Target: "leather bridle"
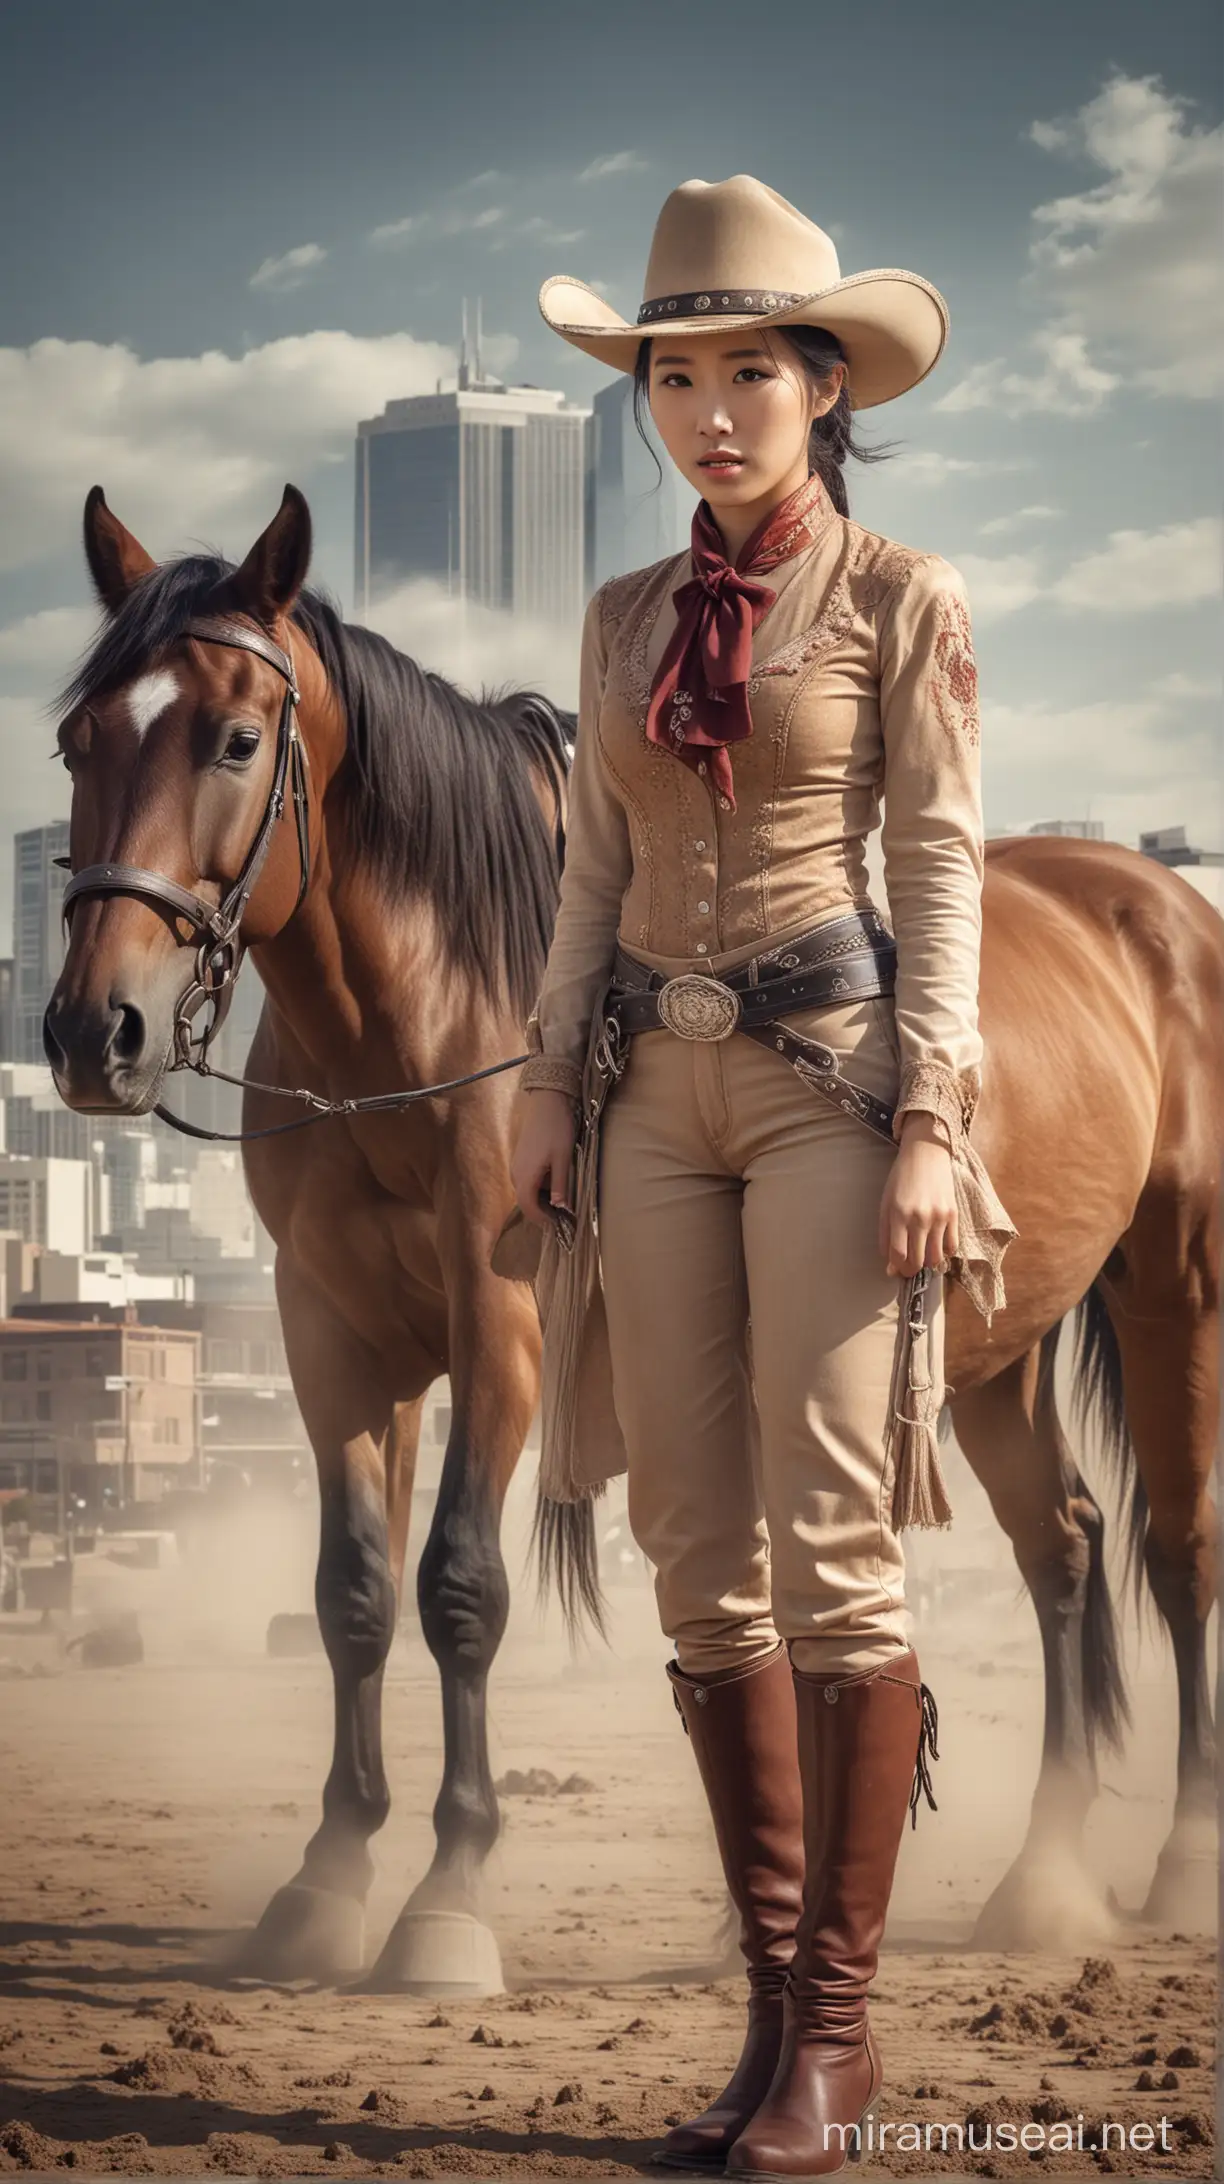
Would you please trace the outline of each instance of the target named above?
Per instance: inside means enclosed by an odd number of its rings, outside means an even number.
[[[65,890],[62,907],[65,924],[70,924],[70,906],[84,897],[127,895],[151,901],[191,927],[190,942],[196,946],[195,973],[176,1006],[171,1068],[201,1066],[228,1013],[244,950],[240,926],[266,859],[274,828],[285,811],[287,791],[293,796],[300,872],[295,914],[306,894],[310,877],[308,761],[295,714],[300,695],[292,658],[263,631],[222,617],[193,619],[181,635],[249,652],[272,666],[286,685],[279,718],[273,780],[260,824],[237,877],[216,906],[164,875],[142,867],[109,863],[91,865],[73,876]],[[211,1016],[199,1038],[193,1038],[194,1018],[208,1004]]]

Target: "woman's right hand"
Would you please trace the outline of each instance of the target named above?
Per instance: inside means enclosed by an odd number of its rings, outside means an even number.
[[[521,1118],[511,1152],[510,1167],[515,1196],[525,1219],[544,1229],[549,1220],[539,1201],[542,1187],[553,1205],[564,1205],[571,1213],[575,1210],[569,1203],[569,1182],[577,1131],[577,1121],[573,1102],[566,1094],[549,1087],[541,1087],[521,1094]]]

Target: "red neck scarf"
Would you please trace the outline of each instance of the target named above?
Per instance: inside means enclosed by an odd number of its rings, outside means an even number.
[[[747,692],[754,632],[778,594],[752,577],[765,573],[817,540],[835,511],[820,477],[813,472],[800,488],[772,510],[744,545],[733,565],[726,560],[724,541],[709,505],[703,498],[693,517],[691,552],[694,576],[672,594],[679,617],[652,682],[646,729],[647,739],[668,749],[693,770],[708,765],[714,788],[735,808],[731,759],[727,746],[753,734]]]

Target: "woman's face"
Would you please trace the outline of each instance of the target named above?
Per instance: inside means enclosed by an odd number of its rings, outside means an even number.
[[[843,362],[834,364],[819,396],[814,391],[793,349],[778,329],[758,336],[749,329],[732,333],[652,337],[650,367],[650,405],[654,424],[673,463],[715,511],[768,505],[796,489],[808,475],[808,441],[812,420],[834,406],[847,371]]]

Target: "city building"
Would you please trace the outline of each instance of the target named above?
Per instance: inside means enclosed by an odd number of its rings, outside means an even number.
[[[13,1027],[13,958],[0,956],[0,1064],[12,1061]]]
[[[108,1251],[95,1251],[74,1255],[35,1248],[22,1291],[14,1296],[14,1303],[41,1312],[52,1306],[109,1304],[119,1308],[147,1300],[191,1300],[194,1282],[189,1271],[155,1272],[142,1271],[135,1255]]]
[[[1142,853],[1170,867],[1189,866],[1224,866],[1224,852],[1210,851],[1193,847],[1187,841],[1184,824],[1140,832],[1139,847]]]
[[[361,619],[384,594],[413,578],[433,579],[455,598],[528,615],[561,628],[579,624],[593,583],[593,429],[590,409],[568,402],[562,392],[529,385],[508,385],[482,373],[478,333],[474,368],[468,364],[466,334],[454,389],[389,402],[381,416],[359,422],[356,441],[355,601]]]
[[[94,1174],[90,1162],[51,1158],[41,1159],[6,1152],[0,1153],[0,1231],[11,1230],[26,1242],[71,1255],[87,1253],[92,1247],[94,1234]]]
[[[1032,824],[1026,831],[1032,835],[1044,835],[1105,840],[1104,821],[1084,819],[1080,820],[1054,820]]]
[[[14,891],[11,1026],[11,1055],[16,1062],[43,1062],[42,1019],[63,959],[62,903],[68,875],[53,859],[69,854],[69,829],[67,821],[60,821],[18,833],[14,840]]]
[[[19,1316],[0,1323],[0,1491],[25,1492],[55,1504],[56,1527],[63,1530],[70,1503],[82,1521],[95,1521],[138,1503],[157,1503],[171,1486],[199,1483],[199,1335],[194,1331],[88,1320],[79,1315],[72,1319]]]
[[[678,474],[651,427],[648,411],[643,421],[650,446],[644,444],[634,421],[632,376],[623,374],[596,395],[593,406],[595,433],[595,532],[594,581],[596,585],[687,549],[690,541],[692,517],[700,496]],[[657,456],[658,469],[650,454],[651,447]]]

